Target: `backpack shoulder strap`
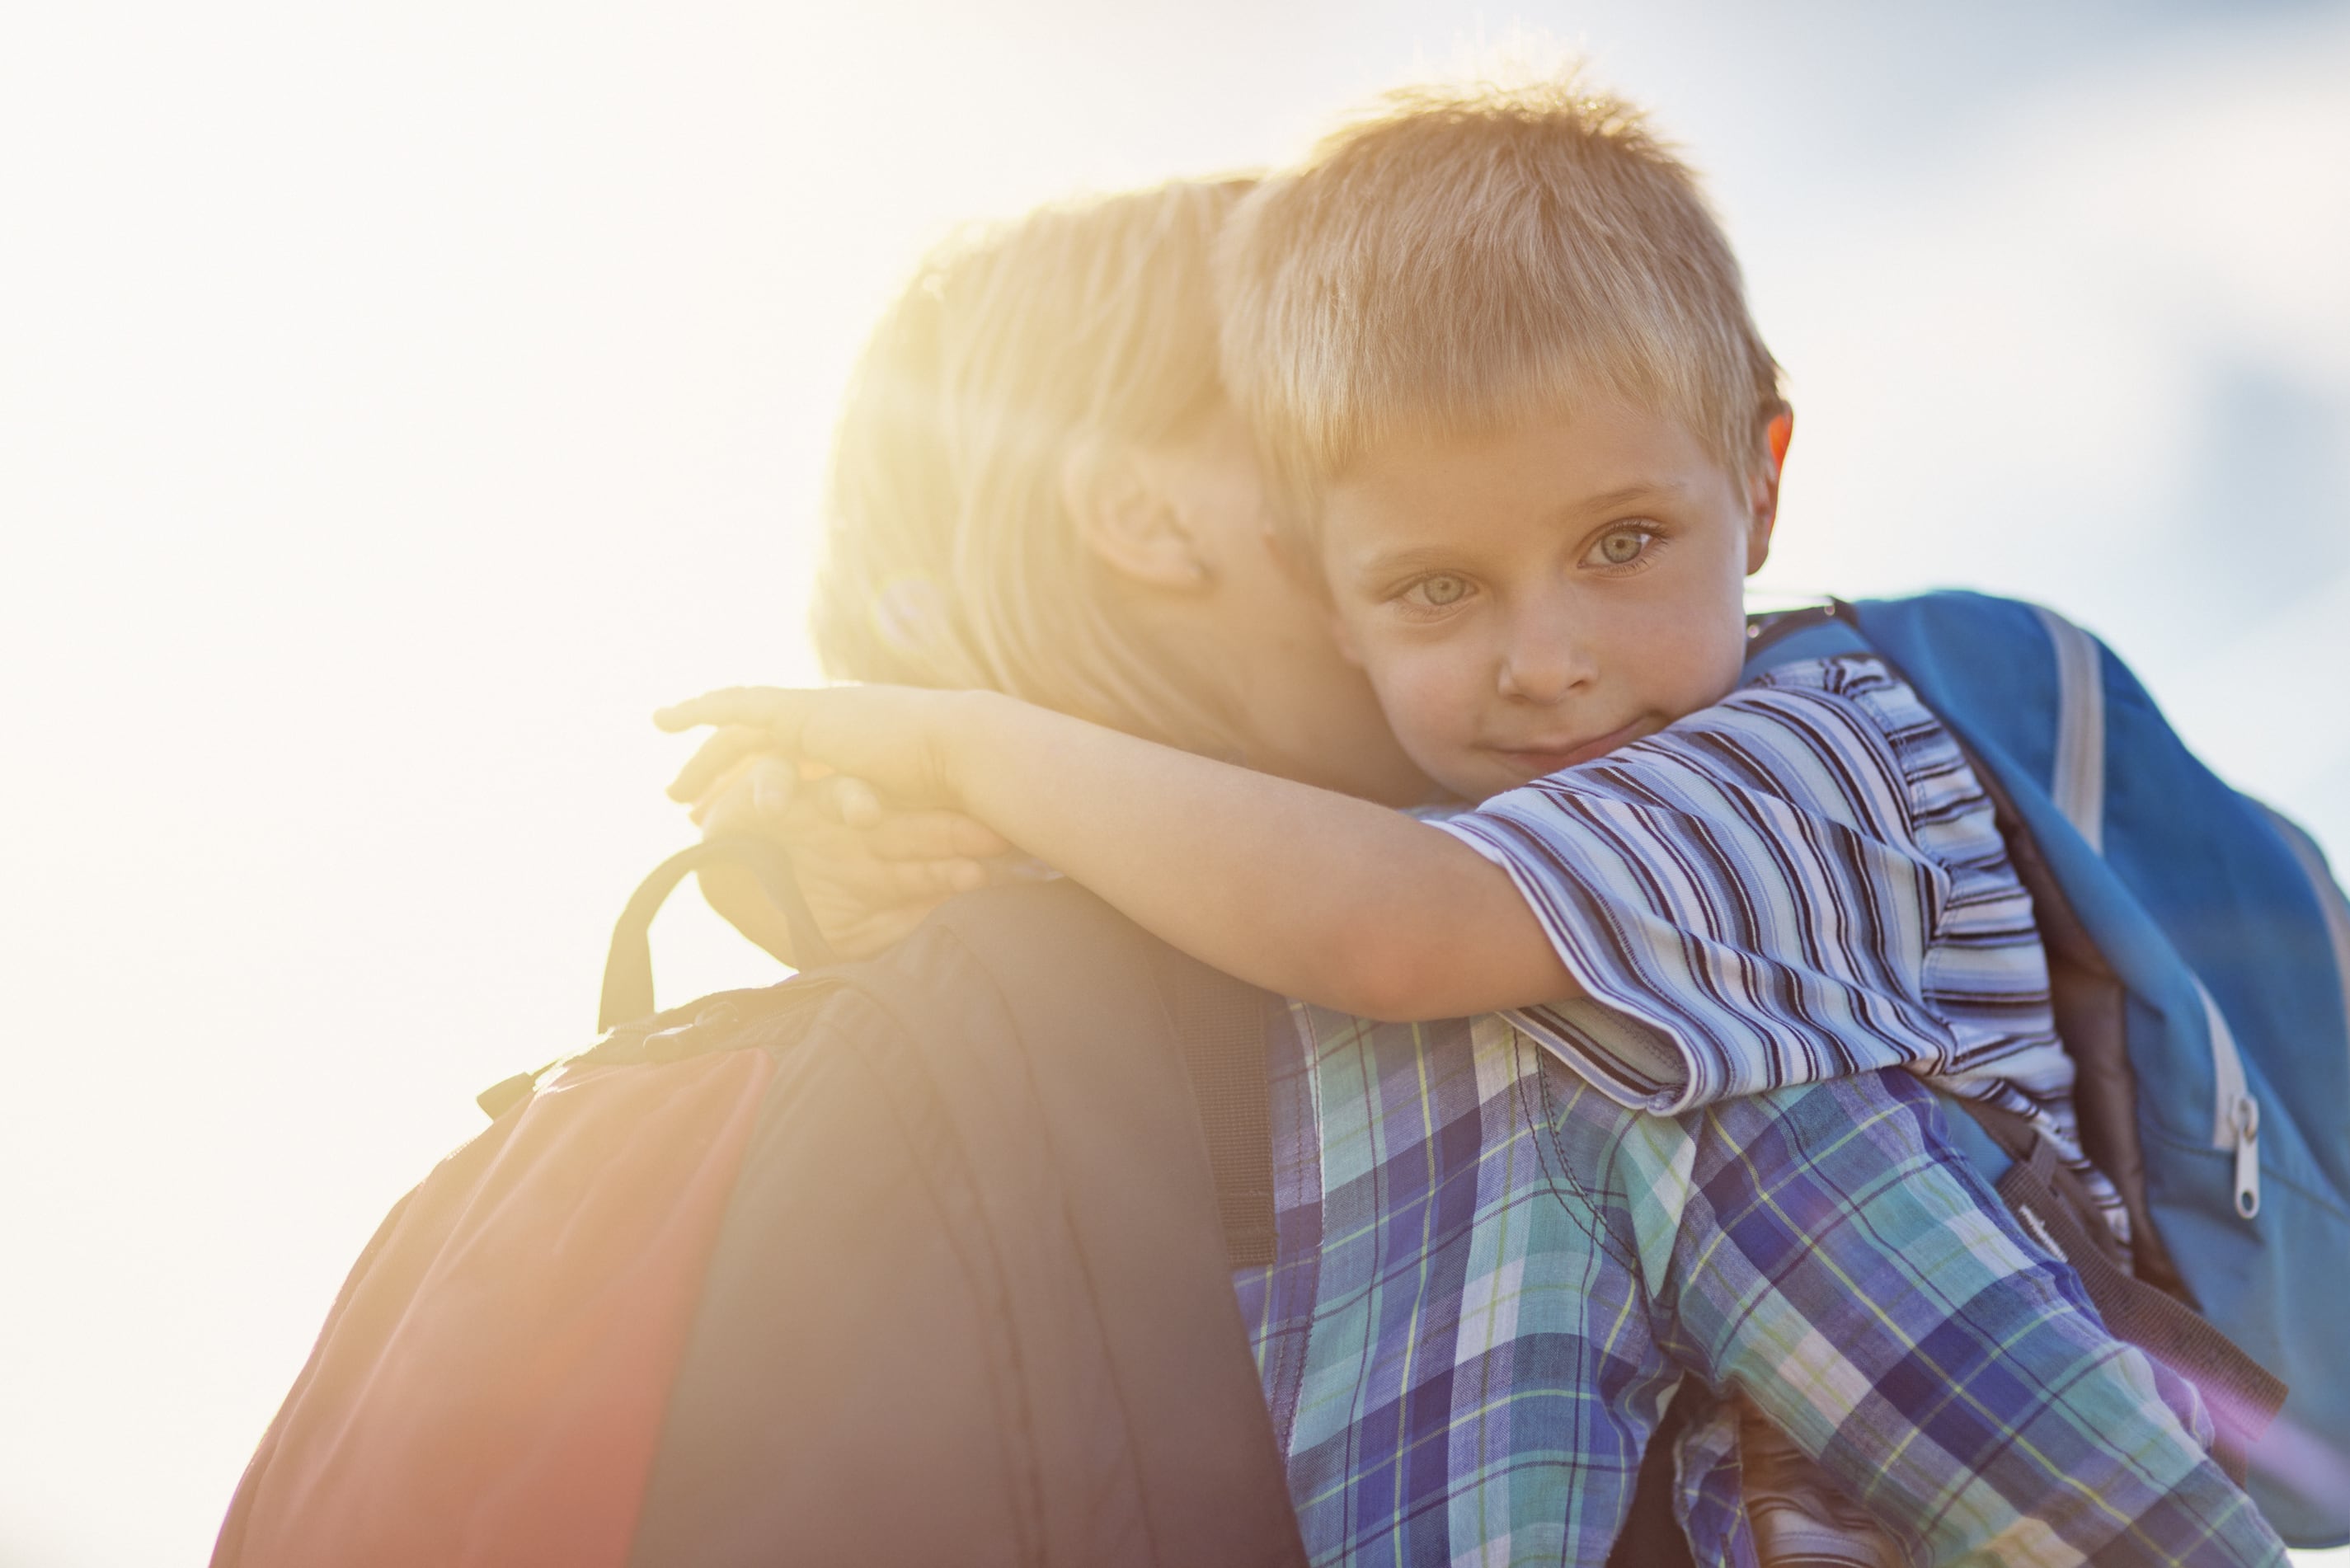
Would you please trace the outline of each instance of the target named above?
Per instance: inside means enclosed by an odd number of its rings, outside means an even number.
[[[1982,1102],[1957,1100],[2016,1161],[1996,1182],[1996,1190],[2025,1231],[2072,1267],[2108,1330],[2197,1386],[2215,1422],[2214,1455],[2231,1479],[2243,1485],[2249,1451],[2281,1410],[2289,1387],[2179,1298],[2130,1273],[2114,1254],[2113,1243],[2075,1178],[2058,1162],[2054,1145],[2018,1114]]]
[[[835,955],[808,907],[792,868],[789,854],[777,845],[750,836],[723,836],[709,839],[672,855],[649,874],[632,895],[616,925],[608,955],[599,1008],[599,1033],[653,1012],[655,1006],[650,941],[650,922],[684,876],[711,864],[734,864],[753,871],[769,900],[785,915],[802,971],[835,962]]]

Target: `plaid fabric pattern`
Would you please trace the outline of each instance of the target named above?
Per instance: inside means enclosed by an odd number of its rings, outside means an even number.
[[[1667,1118],[1619,1107],[1504,1021],[1383,1026],[1299,1007],[1297,1049],[1273,1083],[1281,1246],[1275,1265],[1236,1277],[1310,1555],[1316,1563],[1478,1564],[1603,1562],[1622,1524],[1648,1438],[1682,1376],[1744,1392],[1923,1563],[2282,1563],[2278,1541],[2203,1452],[2210,1427],[2190,1388],[2103,1334],[2068,1271],[2034,1250],[1945,1140],[1934,1096],[1900,1070],[1767,1092]],[[1701,1564],[1753,1561],[1739,1496],[1734,1421],[1693,1430],[1682,1447],[1684,1519]]]

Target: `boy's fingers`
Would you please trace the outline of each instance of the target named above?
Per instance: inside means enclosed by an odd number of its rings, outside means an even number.
[[[846,774],[835,774],[823,781],[823,798],[831,815],[843,826],[855,829],[871,829],[882,824],[889,816],[876,790],[864,780]]]
[[[771,755],[757,758],[750,765],[750,786],[753,807],[760,815],[780,823],[786,815],[798,790],[797,771],[793,765],[779,758]]]
[[[882,859],[907,861],[991,858],[1009,853],[1012,846],[1002,837],[972,818],[951,811],[926,810],[892,814],[868,833],[866,842],[870,853]]]
[[[776,731],[795,728],[811,693],[797,690],[766,687],[737,687],[712,691],[656,711],[653,722],[666,732],[674,732],[706,725],[748,725]]]
[[[739,758],[730,767],[712,780],[690,803],[689,818],[696,826],[706,826],[717,821],[740,816],[751,801],[752,779],[762,759],[754,756]]]
[[[666,790],[672,799],[706,808],[712,793],[729,782],[729,776],[746,757],[773,747],[774,740],[766,731],[744,726],[732,726],[721,729],[703,742]]]

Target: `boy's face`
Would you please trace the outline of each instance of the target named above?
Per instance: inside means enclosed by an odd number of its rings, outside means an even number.
[[[1364,667],[1403,748],[1421,770],[1465,799],[1478,801],[1651,734],[1733,691],[1745,655],[1742,580],[1765,559],[1775,504],[1776,475],[1731,475],[1677,421],[1607,401],[1492,435],[1392,442],[1364,457],[1327,493],[1324,514],[1324,561],[1344,651]]]

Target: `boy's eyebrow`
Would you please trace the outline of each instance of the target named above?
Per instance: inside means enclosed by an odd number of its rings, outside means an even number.
[[[1612,513],[1638,503],[1678,497],[1689,488],[1680,481],[1639,481],[1570,504],[1561,509],[1559,515],[1565,518],[1600,513]]]
[[[1460,563],[1460,552],[1457,547],[1443,544],[1407,545],[1374,554],[1352,565],[1347,575],[1360,581],[1389,577],[1401,573],[1438,566],[1457,566]]]

